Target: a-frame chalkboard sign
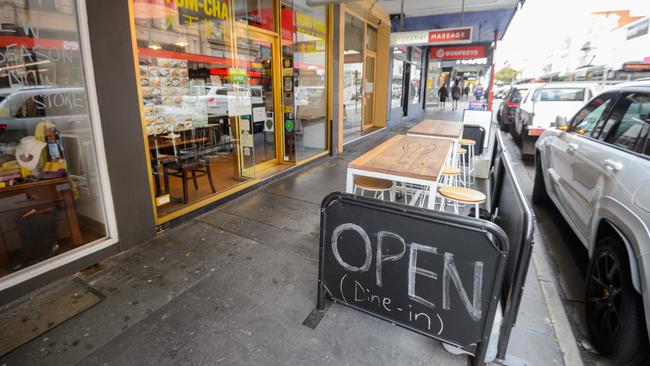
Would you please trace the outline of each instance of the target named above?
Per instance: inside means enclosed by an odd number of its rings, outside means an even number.
[[[488,221],[453,215],[340,193],[334,193],[326,197],[321,208],[321,219],[318,310],[323,310],[326,294],[332,300],[352,307],[413,331],[459,347],[474,355],[475,365],[483,362],[501,291],[508,250],[508,238],[498,226]]]

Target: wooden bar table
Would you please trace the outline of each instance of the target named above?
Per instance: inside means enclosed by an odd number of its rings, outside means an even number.
[[[389,180],[395,182],[420,185],[429,188],[429,198],[427,204],[427,209],[434,209],[437,186],[442,169],[451,154],[453,143],[451,139],[398,135],[390,139],[349,163],[347,170],[346,192],[354,194],[354,176],[365,176]]]
[[[457,156],[456,150],[460,147],[459,141],[462,137],[464,123],[460,122],[425,119],[407,131],[407,135],[434,138],[451,139],[455,145],[451,155],[451,161],[455,163]]]

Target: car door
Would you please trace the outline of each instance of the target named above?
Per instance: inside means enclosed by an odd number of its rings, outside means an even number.
[[[595,150],[592,145],[594,137],[602,131],[602,127],[613,106],[616,97],[616,93],[606,93],[597,97],[580,110],[573,118],[567,131],[559,134],[548,142],[549,154],[547,167],[549,179],[550,193],[554,195],[560,209],[568,221],[581,239],[586,242],[588,231],[585,225],[589,220],[588,216],[590,211],[585,200],[587,190],[593,190],[595,182],[602,169],[582,157],[587,151]]]
[[[630,208],[643,202],[641,209],[647,212],[648,208],[647,204],[650,200],[648,185],[650,185],[650,173],[650,161],[647,157],[650,147],[648,143],[648,137],[650,129],[650,92],[632,92],[622,94],[617,102],[610,119],[613,124],[608,134],[600,137],[611,146],[599,162],[604,168],[603,180],[604,184],[603,191],[604,195],[610,196],[623,205]]]

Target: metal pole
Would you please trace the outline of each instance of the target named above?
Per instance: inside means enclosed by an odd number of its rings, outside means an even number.
[[[494,34],[494,42],[493,40],[494,45],[491,60],[491,71],[489,87],[488,102],[487,110],[492,111],[492,107],[494,95],[493,89],[494,83],[494,76],[495,72],[494,68],[495,68],[494,56],[496,49],[498,37],[498,31],[495,31]]]

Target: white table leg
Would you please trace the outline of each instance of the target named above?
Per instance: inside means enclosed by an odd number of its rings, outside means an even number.
[[[435,208],[435,196],[437,192],[437,182],[432,182],[428,185],[429,189],[429,196],[427,202],[427,209],[434,210]]]
[[[347,169],[346,188],[346,192],[349,193],[354,193],[354,175],[350,169]]]

